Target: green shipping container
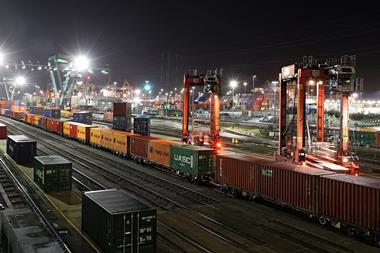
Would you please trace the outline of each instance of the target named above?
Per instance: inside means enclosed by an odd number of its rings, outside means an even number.
[[[34,171],[34,182],[45,192],[51,192],[70,191],[72,188],[72,163],[69,161],[59,156],[54,155],[50,156],[36,156],[33,163]]]
[[[171,145],[171,164],[172,168],[182,173],[191,175],[194,177],[198,177],[207,176],[211,177],[214,175],[215,167],[215,159],[214,150],[210,148],[184,144],[180,144],[176,145]]]

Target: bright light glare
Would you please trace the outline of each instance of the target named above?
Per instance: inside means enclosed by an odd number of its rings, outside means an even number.
[[[235,80],[231,80],[230,83],[230,87],[234,89],[235,88],[238,86],[238,82]]]
[[[75,69],[79,71],[83,71],[88,69],[90,65],[90,61],[89,60],[86,56],[80,55],[74,59],[73,66]]]
[[[141,90],[140,89],[136,89],[135,92],[136,95],[140,95],[141,94]]]
[[[151,89],[151,85],[147,84],[144,86],[144,90],[146,91],[150,91]]]
[[[25,77],[21,76],[17,76],[19,77],[16,77],[15,82],[16,85],[18,85],[22,86],[26,84],[26,80]]]
[[[354,99],[358,98],[358,93],[353,93],[352,96]]]
[[[132,100],[136,103],[140,103],[141,99],[137,97],[136,97]]]
[[[3,53],[1,51],[0,54],[0,65],[3,65],[4,63],[5,57]]]

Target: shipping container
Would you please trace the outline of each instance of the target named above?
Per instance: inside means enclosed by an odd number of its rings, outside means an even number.
[[[106,122],[108,122],[112,123],[113,121],[113,112],[104,112],[103,116],[103,120]]]
[[[48,131],[56,133],[60,135],[63,135],[64,124],[65,120],[63,120],[52,118],[47,118],[47,129]]]
[[[343,221],[347,224],[354,225],[376,231],[380,232],[380,181],[372,178],[360,177],[342,174],[321,176],[318,187],[319,193],[318,211],[319,215],[339,221]]]
[[[131,136],[135,135],[133,133],[121,131],[113,130],[113,148],[114,150],[117,154],[125,156],[125,155],[129,155],[129,150],[130,136]]]
[[[180,143],[176,142],[162,139],[158,139],[154,140],[150,140],[149,142],[149,146],[148,150],[149,150],[148,156],[148,160],[157,164],[162,165],[166,167],[170,167],[171,165],[171,154],[170,156],[171,145],[177,145]]]
[[[113,116],[116,117],[130,117],[132,113],[131,104],[129,103],[114,103],[113,106]]]
[[[109,189],[107,190],[84,192],[82,200],[82,231],[86,233],[97,245],[103,253],[110,253],[123,252],[127,253],[140,252],[156,252],[156,210],[149,207],[131,196],[124,191],[116,189]]]
[[[150,135],[150,118],[148,117],[135,117],[134,119],[133,130],[135,134],[148,135]]]
[[[113,129],[121,131],[127,131],[131,130],[132,127],[131,122],[131,117],[119,116],[114,116],[113,119]]]
[[[82,142],[87,143],[90,141],[91,129],[92,128],[97,127],[92,125],[80,124],[80,122],[77,126],[77,132],[76,139],[77,139]],[[76,137],[71,137],[74,138]]]
[[[74,112],[73,115],[73,121],[76,122],[88,125],[92,125],[92,112],[87,111],[83,111],[81,112]]]
[[[7,100],[0,100],[0,108],[3,109],[9,109],[10,107],[9,101]]]
[[[34,171],[34,182],[45,192],[51,192],[70,191],[72,188],[72,163],[65,159],[60,156],[54,155],[50,156],[36,156],[33,163]]]
[[[29,111],[32,114],[40,115],[44,115],[44,111],[45,109],[44,107],[36,106],[30,106]]]
[[[26,123],[27,123],[31,125],[33,125],[34,121],[35,115],[30,113],[24,113],[26,120],[25,119]]]
[[[74,139],[77,139],[78,133],[78,125],[80,125],[80,123],[74,122],[70,122],[70,137]]]
[[[203,147],[190,145],[186,144],[180,144],[176,145],[171,145],[171,167],[176,170],[186,175],[190,175],[195,178],[202,177],[212,177],[214,173],[215,163],[215,159],[214,150],[210,148]]]
[[[92,127],[90,131],[90,144],[95,147],[100,147],[101,145],[101,127]]]
[[[17,120],[24,121],[25,119],[25,112],[23,111],[12,111],[12,118]]]
[[[99,131],[101,131],[101,147],[105,149],[112,150],[113,150],[113,130],[109,128],[103,128]]]
[[[39,118],[44,116],[36,115],[35,115],[32,125],[38,127],[39,123]]]
[[[23,164],[31,164],[33,161],[37,151],[37,145],[36,141],[29,138],[23,135],[8,135],[7,140],[7,153],[16,163]]]
[[[60,119],[61,117],[61,110],[58,108],[48,108],[44,110],[44,116],[48,118],[53,118]]]
[[[11,111],[19,111],[23,112],[27,111],[27,107],[24,105],[12,105],[11,107]]]
[[[7,137],[7,126],[4,124],[0,123],[0,139],[6,139]]]
[[[137,158],[141,158],[145,160],[148,159],[148,153],[149,141],[152,140],[157,139],[149,136],[133,135],[131,136],[130,137],[130,141],[129,145],[130,151],[130,155],[131,155]]]
[[[73,122],[67,121],[65,123],[64,121],[63,128],[63,135],[67,137],[71,137],[71,123]]]
[[[216,164],[215,181],[220,184],[223,190],[238,195],[242,195],[252,197],[261,197],[274,202],[288,205],[294,208],[314,213],[317,211],[317,201],[315,189],[317,188],[319,177],[325,175],[336,174],[333,172],[311,168],[309,167],[299,166],[291,163],[279,162],[242,154],[233,153],[229,154],[218,155]]]
[[[43,116],[39,116],[38,121],[38,127],[39,127],[46,130],[47,126],[47,118]]]
[[[12,111],[9,109],[2,109],[2,115],[6,116],[7,117],[12,117]]]
[[[72,112],[64,110],[61,110],[60,113],[62,118],[68,118],[72,117]]]

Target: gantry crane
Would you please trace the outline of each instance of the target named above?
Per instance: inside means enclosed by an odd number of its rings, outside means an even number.
[[[216,149],[216,153],[220,153],[222,146],[220,139],[220,98],[221,76],[221,71],[216,70],[214,71],[207,71],[206,73],[198,74],[197,71],[193,71],[184,75],[183,107],[182,134],[182,142],[187,143],[189,142],[189,126],[190,104],[190,91],[191,87],[195,86],[199,86],[204,87],[204,92],[210,94],[210,134],[211,146]]]
[[[352,93],[357,91],[355,67],[338,65],[331,66],[321,65],[315,66],[303,65],[292,65],[284,67],[279,75],[279,103],[280,107],[279,128],[279,139],[278,154],[282,156],[291,156],[296,163],[303,163],[307,158],[305,146],[305,140],[306,122],[305,118],[306,96],[306,89],[312,85],[317,87],[317,115],[316,136],[317,142],[324,142],[324,111],[325,87],[328,86],[330,90],[339,93],[341,98],[340,109],[341,107],[340,120],[340,140],[339,145],[334,162],[345,167],[350,169],[352,175],[357,173],[358,165],[352,159],[349,150],[349,129],[348,124],[349,98]],[[297,106],[296,115],[296,142],[293,146],[293,137],[287,138],[288,133],[287,122],[287,94],[288,88],[291,84],[295,85],[296,93],[295,97]]]

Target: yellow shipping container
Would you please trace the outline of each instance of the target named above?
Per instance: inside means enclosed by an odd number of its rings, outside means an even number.
[[[133,135],[135,135],[129,132],[118,131],[114,130],[113,133],[113,148],[115,152],[121,155],[125,155],[129,153],[129,139],[128,137]]]
[[[63,123],[63,135],[69,137],[70,137],[70,124],[71,122],[69,121],[67,121]]]
[[[99,127],[95,127],[97,128],[91,128],[90,135],[90,142],[93,146],[97,147],[100,147],[101,145],[101,134],[100,130],[101,128]]]
[[[109,128],[103,128],[100,130],[101,134],[101,147],[105,148],[106,149],[113,150],[113,130]]]
[[[93,128],[97,127],[97,126],[82,124],[78,124],[77,131],[77,139],[83,142],[89,142],[90,140],[90,134],[91,128]]]
[[[32,123],[34,126],[38,126],[39,124],[39,118],[42,116],[39,115],[35,115],[33,123]]]
[[[170,151],[171,145],[175,145],[180,143],[179,142],[169,141],[171,140],[160,139],[156,139],[154,140],[150,140],[149,142],[148,155],[148,159],[153,162],[164,166],[169,167],[171,166],[171,155]]]

